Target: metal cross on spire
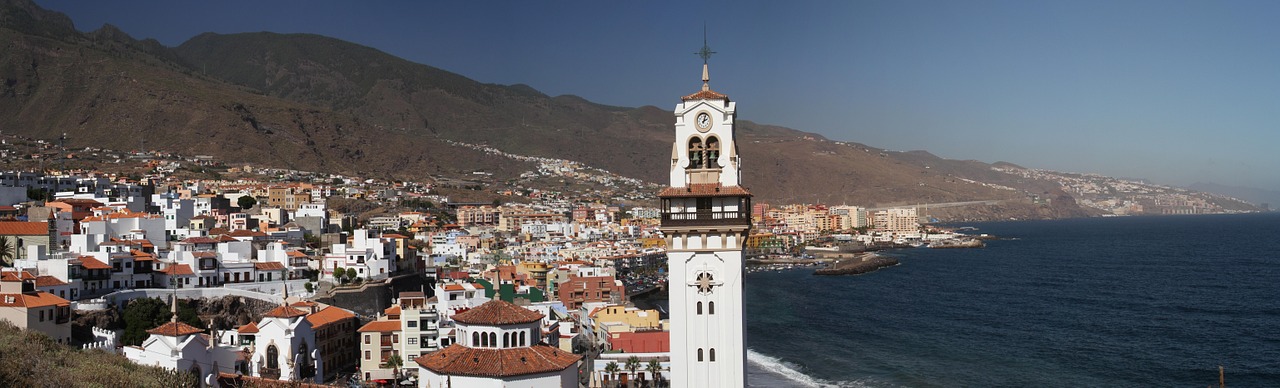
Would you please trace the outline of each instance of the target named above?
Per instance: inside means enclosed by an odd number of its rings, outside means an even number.
[[[704,23],[704,46],[697,52],[694,53],[699,56],[704,60],[704,64],[706,64],[711,56],[716,53],[710,49],[707,43],[707,38],[706,27]]]

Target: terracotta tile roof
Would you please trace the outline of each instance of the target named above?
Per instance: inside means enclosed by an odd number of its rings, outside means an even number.
[[[229,236],[225,234],[218,236],[217,242],[238,242],[239,240],[231,236]]]
[[[0,280],[6,281],[10,281],[15,282],[25,280],[38,280],[37,276],[34,275],[24,270],[25,271],[7,271],[0,273]]]
[[[255,262],[254,266],[256,270],[265,271],[280,270],[284,270],[285,266],[281,263],[277,262]]]
[[[282,305],[264,314],[264,317],[281,318],[290,318],[308,315],[307,312],[296,308]]]
[[[319,329],[331,323],[349,319],[355,320],[355,315],[351,312],[341,308],[330,306],[310,315],[305,318],[311,325],[313,329]]]
[[[493,377],[508,377],[560,371],[573,367],[580,361],[581,357],[547,345],[536,345],[528,348],[484,349],[468,348],[458,344],[454,344],[438,352],[418,357],[415,360],[419,365],[438,374]]]
[[[668,187],[658,194],[661,197],[685,197],[748,196],[752,195],[746,189],[738,186],[722,186],[718,183],[712,184],[691,184],[687,187]]]
[[[95,258],[92,256],[81,256],[77,259],[79,259],[83,268],[88,269],[111,269],[112,267]]]
[[[447,284],[442,288],[446,291],[460,291],[465,290],[465,287],[461,285],[457,284]]]
[[[254,334],[259,332],[259,329],[255,322],[251,322],[247,324],[240,327],[237,331],[240,334]]]
[[[134,249],[130,253],[135,261],[154,261],[155,259],[154,254],[144,252],[140,250]]]
[[[65,285],[70,284],[52,276],[47,275],[43,275],[35,278],[35,285],[38,287],[53,287]]]
[[[697,100],[697,99],[714,100],[723,100],[728,101],[728,96],[714,91],[708,90],[701,90],[699,92],[682,97],[682,101]]]
[[[34,222],[12,221],[0,221],[0,235],[48,235],[49,231],[47,222]]]
[[[359,332],[391,332],[398,331],[401,329],[399,320],[387,320],[385,321],[373,321],[366,324],[357,330]]]
[[[218,253],[211,251],[196,251],[192,252],[192,256],[196,258],[216,258]]]
[[[187,264],[173,264],[166,266],[163,270],[157,271],[171,276],[180,275],[194,275],[194,272],[191,267]]]
[[[452,319],[458,322],[475,325],[487,325],[494,326],[537,322],[543,318],[543,314],[516,305],[502,300],[492,300],[465,312],[453,315]]]
[[[182,322],[173,322],[171,321],[151,330],[147,330],[147,333],[152,334],[175,337],[180,336],[195,334],[203,332],[202,330]]]
[[[402,314],[402,310],[400,306],[398,305],[394,305],[386,309],[384,309],[384,314],[387,315],[400,315]]]
[[[233,231],[227,234],[227,236],[236,237],[264,237],[268,235],[265,233],[246,230],[239,230]]]
[[[403,235],[397,234],[383,234],[382,237],[392,239],[409,239],[409,237]]]
[[[296,250],[289,250],[291,251],[287,251],[286,255],[289,257],[307,257],[309,256],[300,251]]]
[[[200,244],[214,244],[220,241],[215,239],[207,237],[190,237],[180,241],[179,243]]]
[[[70,306],[70,302],[53,294],[46,292],[37,292],[35,293],[10,293],[0,294],[0,307],[24,307],[28,308],[54,306]]]

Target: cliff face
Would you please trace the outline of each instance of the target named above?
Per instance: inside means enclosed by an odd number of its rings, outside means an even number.
[[[66,132],[71,147],[92,146],[128,150],[141,148],[214,156],[225,161],[373,177],[424,180],[465,177],[475,170],[490,172],[499,181],[532,169],[532,165],[449,144],[448,140],[487,145],[514,154],[567,159],[656,183],[666,183],[674,120],[668,110],[653,107],[627,108],[600,105],[575,96],[547,96],[527,86],[485,84],[429,66],[409,62],[368,47],[316,35],[260,33],[226,35],[202,34],[173,49],[151,40],[138,40],[109,25],[89,33],[77,32],[66,17],[21,0],[3,0],[0,11],[0,105],[0,131],[51,140]],[[843,203],[869,206],[1016,198],[1024,195],[975,182],[993,182],[1018,188],[1020,183],[980,162],[945,160],[923,152],[889,152],[855,143],[834,142],[811,133],[739,120],[738,141],[746,169],[744,180],[761,203],[810,202]],[[1042,192],[1045,188],[1028,185],[1027,191]],[[672,102],[685,91],[672,91]]]

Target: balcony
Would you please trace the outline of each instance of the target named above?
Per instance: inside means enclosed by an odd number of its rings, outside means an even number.
[[[273,380],[278,380],[282,371],[278,368],[272,368],[264,367],[260,369],[260,376],[263,378]]]
[[[677,213],[663,212],[661,216],[661,226],[666,227],[691,226],[749,226],[751,222],[749,211],[741,210],[743,211],[723,211],[719,212],[707,211],[702,211],[687,213]]]

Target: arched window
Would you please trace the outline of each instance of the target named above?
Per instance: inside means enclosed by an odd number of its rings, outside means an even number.
[[[714,301],[710,301],[709,303],[708,301],[708,314],[713,315],[715,314]]]
[[[267,363],[267,368],[274,369],[279,369],[279,355],[278,350],[275,345],[268,345],[266,352]]]
[[[711,135],[706,142],[706,153],[705,151],[706,159],[704,165],[710,168],[719,168],[718,160],[720,148],[720,145],[717,137]]]
[[[699,169],[704,168],[704,147],[700,138],[695,137],[689,141],[688,148],[688,154],[690,162],[688,169]]]
[[[526,346],[526,336],[527,332],[523,331],[522,330],[519,334],[519,346]]]
[[[699,361],[699,362],[703,361],[703,350],[702,348],[698,348],[697,351],[697,361]]]
[[[472,332],[472,337],[471,346],[473,347],[477,347],[481,345],[480,333],[476,332]]]
[[[717,361],[716,360],[716,353],[714,348],[711,348],[709,351],[709,358],[711,362]]]
[[[497,338],[496,333],[495,333],[490,332],[489,335],[490,339],[490,343],[492,347],[497,347]]]
[[[510,334],[512,334],[508,332],[504,332],[503,337],[503,348],[506,348],[511,347],[510,340]]]
[[[700,301],[696,303],[696,314],[698,315],[702,315],[703,313],[703,305],[701,301]]]
[[[481,338],[480,345],[482,347],[489,347],[489,338],[487,334],[483,333],[480,334]]]

